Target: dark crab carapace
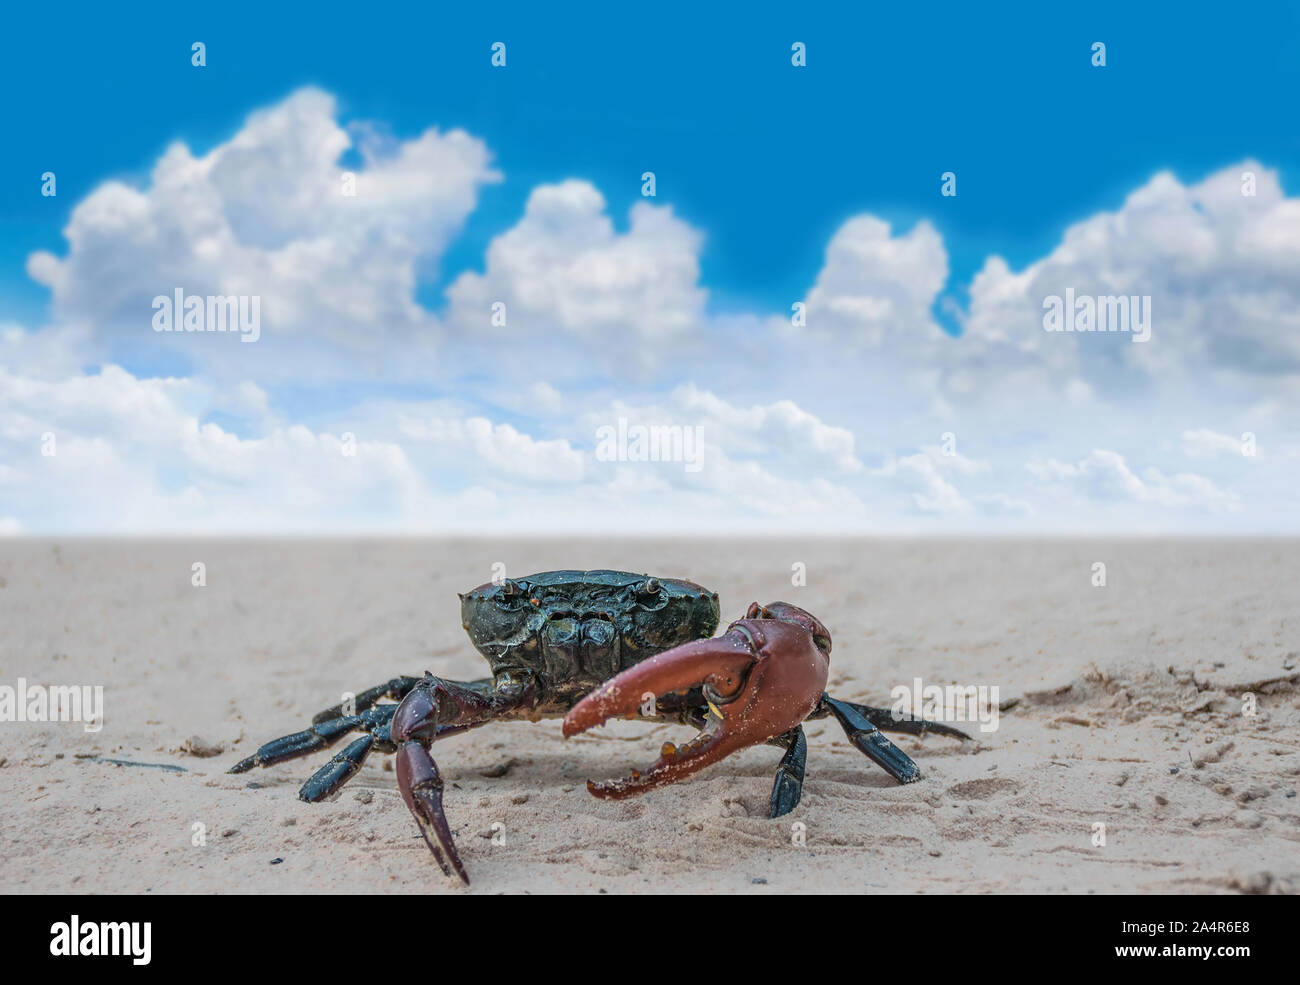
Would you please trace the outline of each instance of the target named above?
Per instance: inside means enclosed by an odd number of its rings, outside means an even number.
[[[566,737],[621,715],[696,726],[699,735],[681,747],[665,742],[657,763],[624,779],[587,784],[594,796],[626,797],[680,779],[744,747],[766,742],[785,749],[770,799],[771,818],[791,812],[800,800],[806,755],[803,721],[834,715],[856,746],[903,784],[921,777],[914,762],[879,733],[882,728],[922,735],[928,731],[969,738],[951,727],[893,715],[890,710],[837,701],[824,693],[831,645],[830,634],[815,617],[788,603],[755,604],[721,636],[713,637],[719,618],[718,595],[688,581],[604,570],[550,572],[484,585],[460,597],[464,629],[491,666],[492,677],[466,683],[434,677],[398,677],[316,715],[309,729],[268,742],[230,770],[233,774],[303,756],[334,744],[348,732],[363,732],[302,786],[300,798],[314,803],[339,791],[373,749],[395,754],[400,792],[443,871],[468,881],[442,807],[443,782],[428,747],[435,741],[496,720],[563,717]]]

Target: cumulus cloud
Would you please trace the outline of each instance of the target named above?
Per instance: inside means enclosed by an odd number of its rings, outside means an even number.
[[[1146,468],[1140,477],[1130,469],[1123,456],[1113,451],[1097,449],[1076,463],[1064,463],[1054,459],[1028,463],[1029,472],[1041,481],[1066,486],[1084,498],[1093,500],[1147,503],[1174,508],[1194,508],[1212,511],[1235,511],[1241,508],[1240,497],[1235,493],[1221,489],[1206,477],[1190,473],[1181,473],[1170,476],[1153,467]]]
[[[833,335],[841,342],[877,346],[885,344],[909,346],[917,351],[925,351],[923,344],[936,342],[943,333],[932,317],[932,308],[948,277],[947,253],[938,232],[927,222],[920,222],[907,234],[894,236],[888,223],[866,214],[849,220],[836,231],[827,248],[825,262],[806,300],[807,327],[816,333]]]
[[[1300,200],[1286,197],[1275,172],[1248,161],[1188,185],[1162,172],[1110,210],[1070,226],[1052,251],[1018,271],[991,256],[971,284],[957,339],[939,329],[934,307],[950,296],[948,252],[938,231],[924,220],[904,232],[871,215],[852,216],[835,232],[805,297],[805,325],[791,325],[789,311],[713,312],[700,274],[705,235],[664,206],[638,201],[620,232],[599,189],[578,179],[533,188],[522,215],[492,239],[480,271],[455,272],[443,304],[425,308],[416,295],[497,173],[484,142],[466,132],[431,129],[405,140],[378,126],[340,122],[332,96],[309,88],[251,116],[232,137],[200,155],[179,142],[166,150],[145,182],[105,181],[72,210],[63,254],[32,253],[27,272],[51,291],[50,322],[37,330],[0,324],[0,534],[59,531],[582,530],[804,530],[1008,528],[1071,526],[1083,503],[1106,529],[1145,529],[1154,515],[1198,516],[1205,530],[1240,519],[1296,530],[1297,516],[1286,508],[1300,448]],[[193,294],[262,297],[262,340],[152,332],[152,298],[179,288]],[[1136,345],[1124,334],[1045,333],[1042,300],[1072,287],[1078,294],[1151,296],[1152,339]],[[596,428],[627,422],[701,428],[703,466],[596,460]],[[1210,405],[1220,428],[1266,433],[1271,453],[1240,473],[1241,438],[1200,426]],[[946,454],[928,442],[952,428],[978,457]],[[57,454],[41,454],[44,435],[55,435]],[[1254,174],[1254,195],[1242,195],[1244,172]],[[347,169],[355,175],[355,196],[344,194]]]
[[[971,512],[974,506],[957,488],[953,481],[955,476],[973,476],[988,472],[991,466],[985,461],[974,460],[955,452],[948,454],[936,446],[927,446],[918,453],[901,457],[889,456],[883,464],[871,473],[906,492],[915,510],[922,513],[938,514]],[[992,508],[1002,502],[997,496],[987,500]],[[995,507],[989,512],[1000,512]]]
[[[863,505],[851,491],[826,476],[858,469],[849,432],[823,424],[791,403],[740,409],[699,390],[685,389],[662,409],[611,406],[592,419],[621,414],[662,421],[686,413],[716,430],[698,476],[687,472],[679,461],[660,468],[641,463],[592,468],[592,431],[582,431],[580,442],[536,436],[480,416],[456,416],[452,409],[399,402],[354,415],[360,433],[317,430],[265,416],[264,393],[252,386],[238,397],[253,410],[256,434],[245,437],[204,418],[230,400],[222,390],[188,379],[139,379],[119,367],[108,366],[96,373],[47,382],[0,371],[0,462],[0,490],[6,532],[178,531],[197,528],[212,532],[297,532],[366,529],[567,530],[627,524],[629,496],[645,500],[634,521],[642,529],[691,530],[697,517],[716,524],[738,516],[862,518]],[[789,439],[791,457],[760,464],[754,451],[763,432]]]
[[[589,434],[604,426],[615,427],[620,418],[632,425],[699,428],[707,457],[723,456],[726,460],[754,459],[797,478],[848,476],[865,471],[856,453],[854,435],[849,429],[826,423],[788,399],[765,404],[738,405],[692,383],[677,387],[660,402],[649,404],[633,404],[617,399],[607,406],[587,413],[585,423]]]
[[[471,462],[505,477],[526,482],[567,483],[582,481],[585,466],[582,452],[571,447],[567,440],[537,440],[507,424],[495,424],[481,416],[462,419],[401,417],[399,424],[400,435],[458,463]]]
[[[494,304],[504,304],[510,332],[541,336],[568,333],[598,348],[608,346],[622,353],[630,349],[649,362],[669,344],[702,327],[706,293],[698,286],[700,234],[673,215],[671,209],[638,202],[631,209],[629,230],[617,234],[598,190],[585,181],[574,180],[538,187],[530,194],[522,220],[489,244],[485,273],[465,272],[448,290],[451,323],[479,333],[490,323]]]
[[[360,442],[348,449],[342,436],[316,433],[300,425],[277,426],[249,440],[199,417],[212,396],[203,385],[179,379],[139,379],[111,365],[99,372],[56,382],[32,380],[0,370],[0,457],[11,463],[3,496],[7,507],[34,519],[23,526],[33,532],[61,530],[80,532],[198,529],[233,530],[326,529],[414,503],[423,493],[401,449],[389,442]]]
[[[924,455],[912,455],[895,459],[891,458],[873,473],[883,478],[895,481],[907,491],[916,510],[925,513],[941,513],[968,512],[972,507],[951,482],[944,478],[931,458]]]
[[[863,471],[863,465],[856,455],[854,435],[850,429],[825,423],[790,400],[780,400],[765,405],[735,406],[692,383],[675,389],[670,399],[675,412],[682,417],[696,421],[717,434],[719,442],[734,452],[751,455],[766,454],[774,458],[789,459],[813,469],[826,469],[846,475]]]
[[[1295,276],[1300,252],[1300,200],[1285,198],[1276,172],[1250,160],[1218,171],[1198,184],[1186,185],[1165,171],[1129,195],[1119,210],[1100,213],[1071,226],[1053,252],[1016,273],[1000,257],[991,257],[972,283],[964,343],[950,372],[959,383],[978,371],[1024,370],[1057,387],[1079,379],[1100,390],[1186,378],[1189,373],[1224,372],[1273,377],[1300,374],[1300,280]],[[1043,299],[1069,290],[1089,296],[1151,297],[1152,338],[1135,345],[1127,334],[1046,333],[1043,328]]]
[[[384,140],[363,126],[356,139],[337,122],[334,97],[315,89],[302,89],[275,106],[252,114],[235,137],[198,157],[183,143],[171,144],[152,170],[147,188],[108,180],[77,205],[65,230],[67,255],[36,252],[28,259],[28,274],[51,289],[53,318],[59,323],[92,325],[97,334],[138,347],[170,344],[188,359],[255,362],[266,373],[273,351],[291,364],[296,354],[331,345],[350,352],[378,350],[431,325],[429,314],[415,302],[416,261],[437,259],[475,205],[480,187],[501,177],[490,166],[487,146],[463,131],[430,130],[409,141]],[[191,295],[260,297],[263,326],[260,347],[242,352],[229,340],[153,334],[153,297],[170,296],[177,287]],[[355,147],[363,163],[355,172],[355,195],[349,195],[339,157]],[[316,360],[317,373],[328,364]]]

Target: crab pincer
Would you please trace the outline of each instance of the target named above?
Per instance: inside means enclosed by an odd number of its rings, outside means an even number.
[[[651,696],[659,702],[667,695],[699,696],[707,711],[701,732],[681,747],[665,742],[654,765],[621,779],[587,783],[588,790],[597,797],[615,799],[636,795],[690,775],[740,749],[769,741],[798,727],[819,705],[827,682],[831,637],[819,620],[794,604],[775,602],[768,605],[751,604],[744,618],[732,623],[722,636],[689,642],[657,654],[619,673],[574,705],[564,718],[563,732],[566,737],[581,733],[614,717],[636,717]]]

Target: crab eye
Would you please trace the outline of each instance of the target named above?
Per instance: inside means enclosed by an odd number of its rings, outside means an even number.
[[[650,578],[641,584],[639,589],[642,594],[655,595],[659,593],[662,587],[660,582],[654,578]]]
[[[529,600],[527,585],[507,579],[500,585],[498,589],[490,598],[498,609],[508,612],[516,612],[526,607]]]

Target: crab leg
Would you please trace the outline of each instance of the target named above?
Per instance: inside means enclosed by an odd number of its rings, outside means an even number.
[[[500,677],[492,687],[483,686],[488,682],[461,683],[428,676],[400,702],[390,729],[391,738],[398,745],[396,769],[400,793],[420,828],[421,834],[444,873],[450,876],[452,867],[467,886],[469,880],[456,848],[442,805],[443,781],[428,748],[429,744],[450,732],[461,731],[533,707],[535,703],[535,686],[531,681],[523,683]]]
[[[442,807],[443,781],[427,748],[416,740],[402,744],[398,751],[396,765],[399,788],[405,802],[418,823],[422,835],[445,876],[451,874],[447,858],[461,879],[468,886],[469,879],[459,856]]]
[[[618,780],[588,782],[588,790],[597,797],[617,799],[638,794],[688,776],[742,748],[769,741],[794,729],[818,706],[827,677],[829,638],[824,646],[817,641],[821,624],[798,608],[781,602],[768,607],[751,606],[746,618],[733,623],[723,636],[687,643],[654,656],[620,673],[574,706],[565,717],[563,730],[565,737],[581,733],[614,717],[636,715],[647,694],[658,697],[699,688],[710,709],[703,728],[696,737],[681,747],[665,742],[654,765]]]
[[[770,798],[769,818],[777,818],[789,813],[797,807],[800,801],[806,766],[807,744],[804,732],[801,725],[783,738],[788,738],[788,748],[780,763]]]
[[[352,715],[361,714],[382,698],[388,698],[394,701],[399,701],[424,679],[420,677],[399,676],[385,683],[357,693],[350,703]],[[313,716],[312,723],[317,724],[345,716],[346,709],[342,703],[320,712]]]
[[[378,741],[387,743],[388,724],[398,706],[389,704],[372,707],[360,714],[318,721],[308,729],[267,742],[254,753],[229,769],[228,773],[243,773],[256,766],[267,767],[289,759],[301,757],[332,745],[349,732],[360,730],[373,733]]]
[[[911,783],[921,778],[921,772],[912,759],[887,739],[875,725],[849,705],[826,696],[824,700],[854,746],[880,766],[901,783]]]
[[[966,741],[976,741],[968,733],[949,725],[910,716],[896,715],[892,709],[863,705],[831,698],[827,695],[821,706],[810,715],[810,720],[828,717],[833,713],[827,701],[835,700],[838,705],[851,709],[882,731],[891,731],[920,736],[928,734],[942,735]]]
[[[350,711],[340,704],[314,714],[310,728],[265,743],[255,753],[236,764],[228,773],[242,773],[256,766],[270,766],[286,760],[303,756],[332,745],[350,731],[360,730],[372,733],[375,739],[361,747],[360,740],[349,745],[350,755],[346,752],[337,756],[310,781],[300,794],[304,800],[319,800],[330,791],[323,791],[317,796],[308,796],[307,785],[319,790],[322,784],[315,782],[323,770],[343,768],[339,757],[347,755],[347,761],[356,763],[357,768],[374,745],[390,753],[395,750],[388,738],[387,727],[396,709],[397,705],[375,705],[378,700],[385,697],[397,700],[405,697],[423,678],[396,677],[386,683],[360,692],[352,701]],[[355,773],[354,769],[332,786],[336,787]]]
[[[374,734],[364,735],[350,743],[324,766],[319,769],[304,783],[299,792],[299,800],[312,803],[325,799],[341,787],[358,772],[377,741]]]

